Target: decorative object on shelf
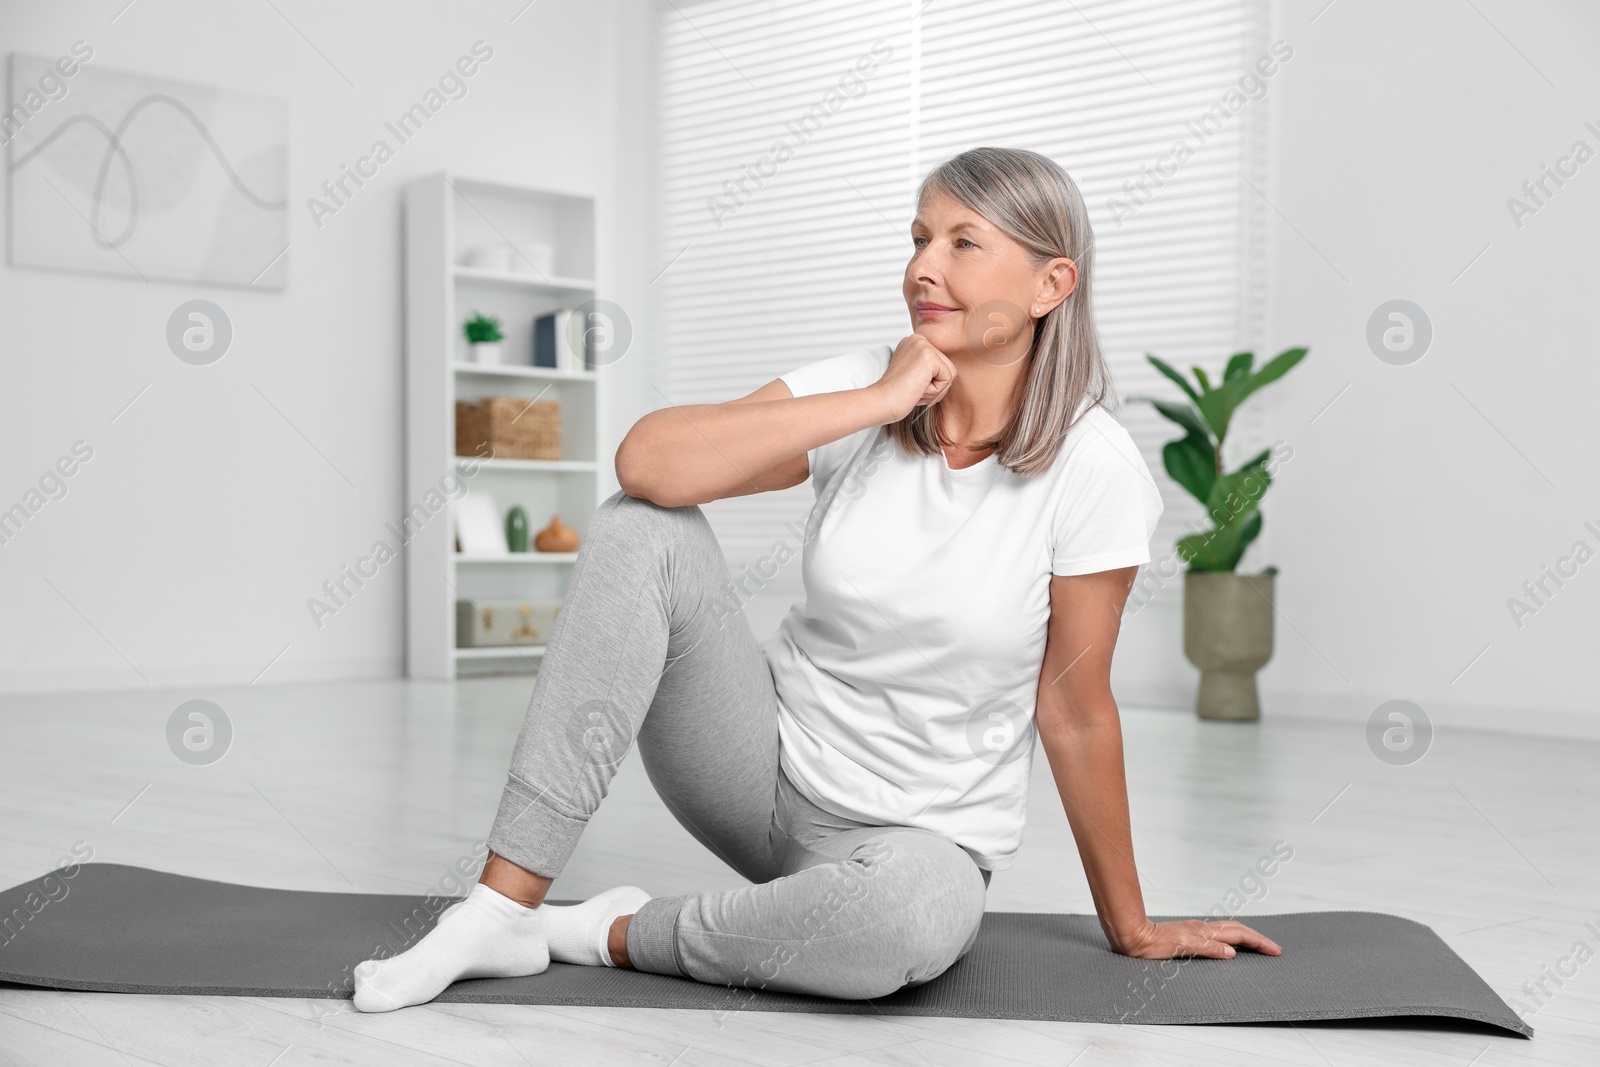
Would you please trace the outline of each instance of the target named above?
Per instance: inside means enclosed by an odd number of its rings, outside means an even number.
[[[474,312],[473,316],[463,323],[463,331],[469,343],[469,361],[482,363],[501,363],[501,342],[503,338],[499,319]]]
[[[573,309],[560,309],[537,316],[534,321],[533,338],[533,365],[567,371],[589,370],[588,333],[582,330],[582,321],[574,322],[574,316],[581,314]]]
[[[526,512],[520,505],[514,505],[507,513],[505,523],[506,536],[510,553],[527,553],[529,545],[529,524]]]
[[[495,243],[471,247],[465,251],[461,261],[462,265],[478,269],[501,271],[509,271],[513,269],[513,264],[517,257],[511,245],[506,243]]]
[[[496,459],[525,459],[558,460],[563,459],[560,400],[537,400],[530,402],[520,397],[492,396],[473,401],[456,401],[456,455],[461,456],[486,456]]]
[[[471,492],[461,498],[455,506],[456,532],[463,554],[508,554],[507,542],[498,507],[490,495],[480,490]]]
[[[538,552],[575,552],[579,543],[579,535],[575,530],[563,523],[558,514],[553,516],[550,524],[535,536],[534,545]]]
[[[561,599],[487,599],[471,600],[461,599],[456,601],[456,647],[461,648],[543,645],[547,642],[561,604]]]
[[[537,273],[547,278],[555,273],[555,248],[551,243],[539,241],[530,241],[521,247],[513,258],[511,270],[523,273]]]
[[[1184,648],[1187,659],[1202,671],[1195,711],[1203,719],[1258,720],[1261,714],[1255,673],[1271,659],[1273,645],[1275,565],[1254,576],[1234,573],[1246,548],[1260,533],[1263,518],[1257,506],[1270,485],[1274,449],[1263,450],[1232,473],[1222,471],[1223,444],[1233,413],[1251,393],[1283,376],[1306,355],[1306,347],[1287,349],[1252,372],[1254,354],[1240,351],[1229,359],[1215,388],[1202,367],[1192,367],[1200,392],[1178,371],[1152,354],[1146,357],[1156,370],[1179,386],[1193,404],[1184,405],[1147,397],[1130,397],[1151,402],[1158,412],[1184,429],[1186,435],[1165,445],[1162,456],[1167,473],[1204,506],[1215,528],[1179,538],[1176,551],[1187,564],[1184,587]]]

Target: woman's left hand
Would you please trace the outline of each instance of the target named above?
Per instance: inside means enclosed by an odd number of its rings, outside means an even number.
[[[1281,955],[1282,948],[1264,935],[1235,920],[1204,921],[1197,918],[1156,923],[1148,921],[1131,935],[1121,939],[1122,945],[1113,942],[1113,950],[1138,959],[1169,959],[1179,957],[1231,958],[1236,954],[1233,946],[1242,946],[1267,955]]]

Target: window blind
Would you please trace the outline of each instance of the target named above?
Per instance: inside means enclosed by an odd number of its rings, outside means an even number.
[[[1167,507],[1151,547],[1153,561],[1173,554],[1175,539],[1201,526],[1204,511],[1164,471],[1159,450],[1179,432],[1134,395],[1179,396],[1144,358],[1150,351],[1183,370],[1198,362],[1218,376],[1228,355],[1258,345],[1264,314],[1265,143],[1275,82],[1253,66],[1270,48],[1265,0],[1134,0],[936,3],[919,0],[814,0],[803,5],[741,0],[677,1],[662,7],[659,296],[663,342],[653,384],[659,404],[715,403],[746,394],[793,367],[847,350],[897,341],[910,331],[901,291],[916,184],[939,161],[977,144],[1028,148],[1052,157],[1072,176],[1086,200],[1096,237],[1095,314],[1127,424],[1162,492]],[[714,502],[705,508],[736,577],[793,535],[814,497],[805,483],[788,490]],[[1265,447],[1259,398],[1236,418],[1226,453],[1230,465]],[[761,584],[767,592],[799,593],[797,561]],[[1253,71],[1248,93],[1227,97]],[[1193,150],[1178,163],[1177,141]],[[1176,598],[1177,582],[1156,595]]]

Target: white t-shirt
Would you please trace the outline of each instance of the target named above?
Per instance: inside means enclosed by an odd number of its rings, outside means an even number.
[[[776,683],[782,769],[801,792],[824,809],[865,823],[922,827],[949,837],[990,871],[1009,868],[1020,843],[1034,742],[1033,715],[1047,633],[1050,576],[1089,573],[1149,562],[1149,543],[1164,503],[1127,429],[1097,405],[1070,430],[1050,471],[1031,477],[1000,468],[995,455],[953,471],[943,455],[909,456],[877,425],[811,449],[808,462],[817,498],[804,529],[802,576],[805,594],[761,645]],[[795,397],[864,387],[880,380],[894,347],[882,345],[813,362],[780,376]]]

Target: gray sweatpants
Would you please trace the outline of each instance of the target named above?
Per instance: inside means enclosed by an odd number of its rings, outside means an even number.
[[[859,999],[876,997],[935,978],[972,948],[981,921],[989,878],[967,851],[938,833],[916,828],[870,825],[832,814],[803,797],[780,771],[777,702],[771,671],[743,612],[718,603],[729,577],[725,558],[700,507],[665,508],[618,492],[599,506],[590,522],[542,661],[488,844],[494,852],[537,875],[558,876],[635,739],[648,776],[665,804],[688,832],[753,884],[735,890],[653,898],[639,909],[628,929],[627,950],[634,968],[713,983]]]

